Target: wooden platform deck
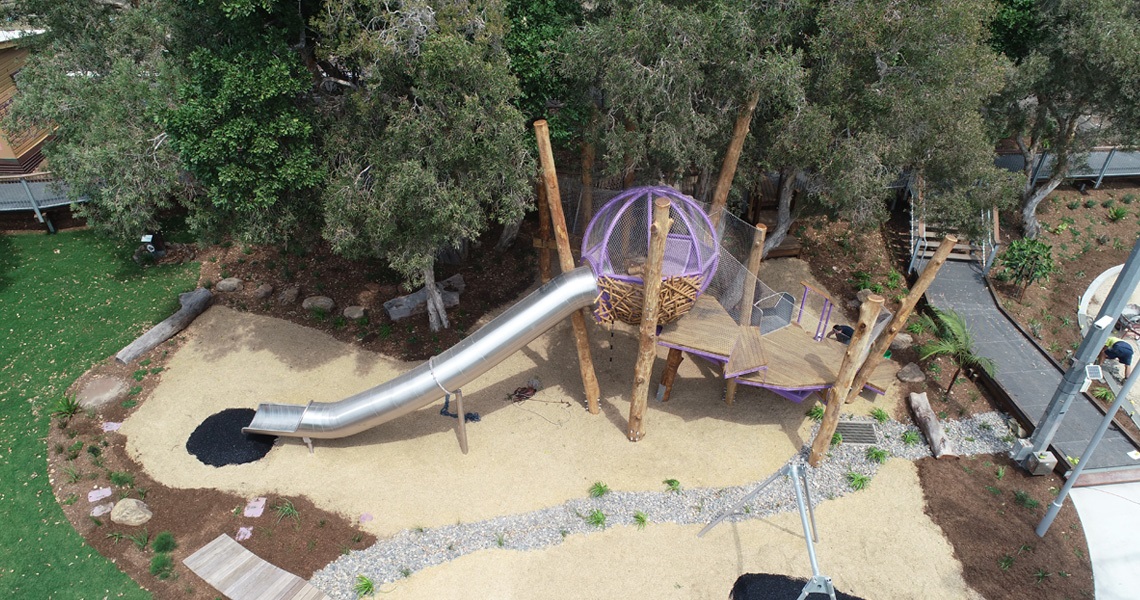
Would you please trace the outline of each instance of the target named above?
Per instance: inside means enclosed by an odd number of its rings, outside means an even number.
[[[261,559],[226,534],[222,534],[182,561],[187,567],[231,600],[329,600],[328,596],[304,580]]]
[[[746,373],[735,378],[739,383],[756,386],[765,386],[789,390],[806,390],[830,387],[836,379],[839,367],[847,346],[829,338],[817,342],[813,338],[813,333],[806,331],[795,322],[788,326],[761,337],[762,351],[749,356],[749,361],[758,363],[751,370],[748,365],[732,364],[730,373]],[[657,341],[661,345],[693,353],[727,364],[742,330],[713,297],[701,296],[687,316],[664,327]],[[899,368],[893,361],[882,361],[867,384],[879,392],[885,392]]]

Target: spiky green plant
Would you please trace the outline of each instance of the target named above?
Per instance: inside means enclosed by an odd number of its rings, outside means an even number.
[[[865,454],[867,459],[880,464],[885,463],[889,455],[888,451],[877,447],[872,446],[868,447]]]
[[[974,350],[974,338],[963,317],[954,311],[935,311],[938,321],[937,338],[922,347],[920,351],[920,358],[926,360],[932,357],[943,355],[950,357],[957,365],[957,369],[951,379],[946,392],[949,394],[963,368],[981,369],[992,376],[997,366],[991,358],[977,355]]]
[[[587,515],[586,520],[588,523],[597,527],[604,527],[607,519],[606,514],[597,508]]]
[[[373,595],[375,587],[373,581],[368,577],[362,574],[358,574],[356,578],[355,584],[353,589],[358,598],[370,595]]]
[[[681,490],[681,485],[679,481],[675,479],[667,479],[662,482],[667,486],[667,487],[670,492],[679,493]]]
[[[851,471],[846,474],[846,478],[849,485],[853,490],[858,491],[864,489],[870,480],[870,477],[864,474]]]
[[[639,530],[646,528],[648,522],[648,518],[647,514],[641,511],[635,511],[633,518],[636,525]]]
[[[590,497],[595,498],[599,498],[609,493],[610,491],[609,487],[603,482],[598,481],[594,483],[589,489],[589,493]]]
[[[889,413],[880,407],[876,407],[871,410],[871,416],[880,424],[884,423],[890,419]]]
[[[811,419],[818,422],[822,420],[824,416],[825,410],[823,406],[817,403],[810,408],[804,414]]]

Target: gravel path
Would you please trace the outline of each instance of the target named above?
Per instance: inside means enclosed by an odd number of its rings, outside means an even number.
[[[538,511],[428,529],[405,530],[366,549],[346,554],[314,574],[310,582],[334,599],[356,599],[354,588],[359,574],[368,577],[376,586],[397,580],[425,568],[447,562],[473,552],[498,547],[520,550],[537,550],[560,543],[567,535],[584,534],[610,527],[657,523],[706,524],[762,482],[762,478],[746,485],[722,488],[704,488],[654,492],[610,492],[598,498],[581,498]],[[873,477],[880,464],[867,458],[868,445],[844,443],[832,449],[830,458],[818,468],[807,467],[810,492],[814,504],[853,492],[847,476],[851,472]],[[962,456],[1004,452],[1013,446],[1006,416],[993,411],[962,420],[944,422],[945,431]],[[887,451],[889,456],[915,460],[932,455],[917,428],[893,421],[875,425],[879,442],[876,447]],[[766,517],[780,512],[796,510],[794,496],[786,479],[781,479],[764,489],[734,520]],[[806,465],[807,447],[791,459]],[[906,443],[903,435],[910,430],[918,435],[916,442]],[[870,417],[844,416],[844,420],[873,421]]]

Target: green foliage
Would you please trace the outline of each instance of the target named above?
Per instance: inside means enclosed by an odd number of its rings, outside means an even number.
[[[127,534],[126,538],[132,541],[138,550],[145,551],[150,541],[149,532],[144,528],[143,530],[132,534]]]
[[[907,430],[902,434],[901,438],[905,445],[916,445],[920,440],[920,436],[916,431],[912,430]]]
[[[843,440],[842,436],[839,432],[835,432],[831,437],[830,444],[832,446],[836,446],[842,444]]]
[[[290,500],[282,498],[278,500],[273,509],[277,516],[277,522],[278,524],[284,519],[288,518],[294,520],[298,525],[300,521],[300,516],[298,511]]]
[[[991,358],[977,355],[974,351],[974,340],[970,331],[961,315],[953,311],[936,311],[938,322],[938,338],[922,347],[919,353],[921,359],[926,360],[932,357],[943,355],[949,356],[958,365],[958,371],[951,378],[947,391],[948,394],[958,379],[958,373],[964,368],[974,368],[983,370],[991,376],[997,366]]]
[[[1041,504],[1037,500],[1032,498],[1028,493],[1022,490],[1018,490],[1014,492],[1014,498],[1016,503],[1028,509],[1036,509]]]
[[[995,476],[998,480],[1002,480],[1004,477],[1006,472],[1006,468],[1004,466],[1000,466],[996,468]]]
[[[1076,200],[1072,200],[1074,201],[1069,201],[1066,205],[1069,210],[1075,210],[1079,208],[1080,206],[1080,202]]]
[[[610,491],[609,487],[605,483],[601,482],[595,482],[589,489],[589,493],[590,497],[595,498],[599,498],[609,493]]]
[[[133,486],[135,480],[134,475],[128,472],[113,471],[109,473],[109,479],[112,484],[119,487],[129,487]]]
[[[1105,386],[1098,386],[1092,389],[1091,394],[1093,397],[1106,403],[1110,403],[1116,400],[1116,394],[1109,388]]]
[[[890,420],[890,416],[888,412],[883,409],[879,407],[874,407],[870,412],[871,415],[878,423],[882,424]]]
[[[852,471],[846,473],[845,477],[852,490],[859,491],[865,488],[870,481],[870,477],[864,474],[859,473]]]
[[[669,492],[678,493],[682,490],[681,485],[679,481],[675,479],[667,479],[662,482],[667,486]]]
[[[75,395],[63,394],[57,398],[52,408],[51,415],[59,418],[65,422],[78,413],[81,408],[78,400]]]
[[[152,557],[150,562],[149,569],[150,574],[162,580],[168,579],[173,573],[174,562],[170,554],[161,552]]]
[[[1039,280],[1047,281],[1050,275],[1058,271],[1052,255],[1052,247],[1039,240],[1023,238],[1010,243],[1005,252],[1000,255],[999,260],[1004,269],[1009,271],[1011,280],[1018,285],[1028,286]]]
[[[1003,571],[1008,571],[1013,565],[1015,561],[1014,557],[1010,555],[1006,554],[999,559],[998,564],[999,568]]]
[[[577,129],[586,121],[589,110],[569,86],[569,82],[559,74],[558,55],[555,43],[582,19],[582,3],[572,0],[505,0],[505,15],[510,24],[502,42],[510,58],[510,70],[518,80],[520,93],[515,103],[526,119],[541,118],[549,120],[552,143],[565,146],[577,133]],[[557,111],[550,109],[562,105]]]
[[[374,594],[375,588],[373,581],[368,577],[362,574],[357,574],[353,590],[356,594],[358,598]]]
[[[607,518],[604,512],[599,509],[595,509],[589,513],[586,518],[586,522],[597,527],[604,528]]]
[[[872,446],[867,448],[865,455],[867,459],[880,464],[884,464],[889,456],[889,452],[883,449]]]
[[[649,521],[647,514],[641,511],[635,511],[633,518],[636,526],[639,530],[645,529]]]
[[[152,543],[152,547],[155,552],[163,553],[167,553],[171,552],[178,547],[177,542],[176,542],[172,533],[168,531],[163,531],[156,535]]]
[[[1118,206],[1109,209],[1107,213],[1107,218],[1112,222],[1116,222],[1122,220],[1128,216],[1128,212],[1126,208]]]
[[[820,404],[816,403],[810,408],[806,411],[805,415],[814,421],[820,422],[823,418],[825,412],[825,408]]]

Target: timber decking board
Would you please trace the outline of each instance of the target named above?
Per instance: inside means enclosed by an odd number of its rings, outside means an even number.
[[[743,382],[757,383],[787,389],[804,389],[820,387],[830,387],[834,383],[847,346],[829,338],[816,342],[811,333],[794,323],[764,336],[767,369],[737,378]],[[885,391],[891,383],[891,378],[897,373],[898,364],[885,359],[878,365],[867,384],[879,391]]]
[[[677,321],[665,326],[657,340],[671,346],[677,346],[726,359],[731,355],[736,340],[740,332],[738,324],[733,320],[716,299],[705,293],[697,299],[689,313]]]
[[[759,327],[738,327],[739,333],[732,351],[724,368],[725,377],[736,377],[758,371],[768,364],[761,332]]]
[[[328,600],[327,596],[302,579],[263,560],[239,544],[226,534],[222,534],[185,559],[183,563],[196,574],[232,600]]]
[[[761,357],[763,364],[758,371],[736,377],[741,383],[766,385],[790,390],[829,387],[834,384],[838,370],[847,346],[829,338],[816,342],[812,333],[806,331],[795,322],[787,326],[764,335]],[[715,299],[707,295],[701,295],[688,315],[664,327],[658,338],[659,343],[722,358],[727,363],[742,329]],[[868,386],[883,393],[890,385],[899,368],[898,363],[884,359],[877,367],[868,382]]]

